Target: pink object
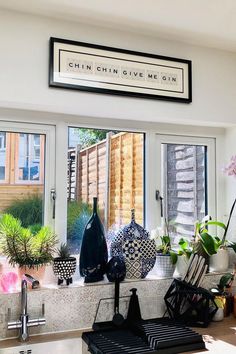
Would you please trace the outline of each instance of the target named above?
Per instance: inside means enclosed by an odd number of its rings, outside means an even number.
[[[17,274],[13,272],[9,272],[3,275],[2,276],[0,280],[0,286],[3,293],[11,293],[17,290],[17,286],[18,278]]]
[[[236,155],[234,155],[233,157],[232,155],[230,162],[228,166],[224,168],[224,172],[229,176],[233,176],[236,177]]]

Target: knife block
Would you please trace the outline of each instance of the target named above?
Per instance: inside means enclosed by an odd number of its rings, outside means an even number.
[[[164,298],[167,309],[168,314],[170,318],[190,326],[199,327],[207,327],[211,321],[218,308],[214,300],[214,296],[207,290],[203,288],[190,285],[190,284],[180,280],[174,279],[167,292]]]

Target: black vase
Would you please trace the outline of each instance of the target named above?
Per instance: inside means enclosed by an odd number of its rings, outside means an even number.
[[[84,230],[81,249],[80,256],[80,273],[82,277],[85,277],[85,283],[97,282],[103,280],[103,277],[106,271],[106,266],[108,259],[108,253],[103,224],[101,222],[97,212],[97,198],[93,198],[93,213],[86,226]]]

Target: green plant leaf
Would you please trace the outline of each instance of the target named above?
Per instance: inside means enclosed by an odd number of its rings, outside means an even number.
[[[227,273],[225,274],[220,278],[219,285],[218,285],[220,289],[222,289],[228,285],[231,281],[233,276],[232,275],[231,273]]]
[[[218,226],[224,229],[225,230],[226,229],[226,225],[224,223],[216,221],[209,221],[205,224],[206,226],[211,225]]]
[[[217,246],[213,237],[207,233],[202,233],[200,236],[203,247],[207,254],[210,256],[217,253]]]
[[[228,241],[228,247],[233,249],[236,254],[236,243],[231,241]]]
[[[182,237],[179,241],[179,243],[178,243],[182,250],[184,251],[188,248],[189,244],[188,241],[183,238]]]
[[[162,236],[161,239],[162,239],[162,243],[166,246],[170,246],[170,238],[167,234],[166,236]]]
[[[173,251],[170,250],[169,252],[171,259],[172,263],[175,264],[176,264],[176,263],[178,259],[178,258],[177,254]]]

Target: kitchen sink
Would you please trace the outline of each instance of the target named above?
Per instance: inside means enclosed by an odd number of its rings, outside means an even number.
[[[69,339],[64,339],[51,341],[34,343],[30,340],[29,342],[25,343],[17,343],[15,340],[13,346],[5,346],[3,349],[0,341],[0,354],[82,354],[82,342],[81,338],[71,338]]]

